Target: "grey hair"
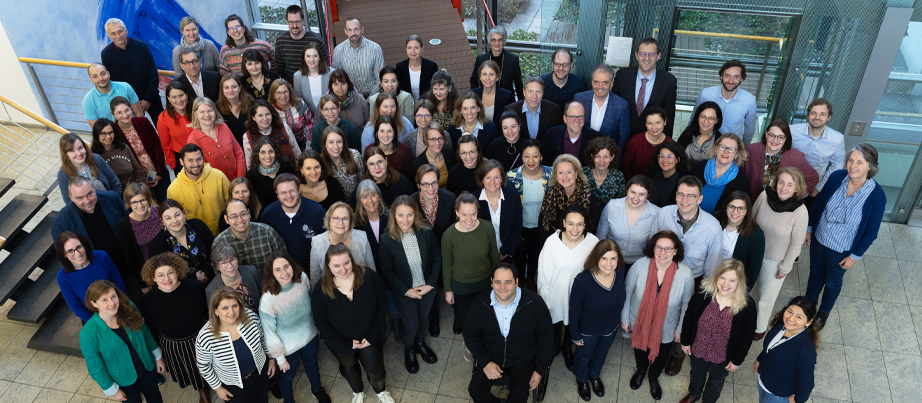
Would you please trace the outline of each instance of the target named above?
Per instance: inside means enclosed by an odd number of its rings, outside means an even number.
[[[185,16],[187,17],[183,17],[180,21],[179,26],[180,32],[187,25],[191,24],[195,23],[194,24],[198,25],[197,21],[194,17],[190,16]]]
[[[869,171],[867,175],[868,179],[873,178],[879,170],[878,163],[878,151],[872,145],[865,143],[861,143],[852,148],[847,154],[849,156],[855,151],[859,152],[869,165]],[[846,159],[846,165],[847,163],[847,157]]]
[[[494,27],[487,33],[487,38],[491,37],[494,34],[498,34],[502,36],[504,42],[508,41],[507,40],[507,32],[505,28],[502,26],[498,25]]]
[[[117,24],[118,25],[127,31],[127,27],[125,24],[121,19],[117,18],[110,18],[105,22],[104,27],[107,31],[108,26],[109,26],[113,24]]]
[[[545,88],[545,83],[543,79],[539,76],[535,75],[535,76],[527,76],[524,82],[523,87],[528,87],[526,86],[530,83],[537,83],[541,86],[542,90]]]
[[[611,66],[608,65],[603,63],[603,64],[598,65],[593,71],[593,75],[594,74],[599,71],[604,72],[610,75],[610,80],[614,81],[613,80],[615,76],[615,73]]]
[[[220,263],[231,259],[239,259],[239,255],[236,249],[228,242],[217,242],[212,246],[211,257],[212,265],[214,269],[218,269]]]

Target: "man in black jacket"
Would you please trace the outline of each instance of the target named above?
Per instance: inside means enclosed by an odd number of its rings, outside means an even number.
[[[221,77],[217,72],[201,70],[201,60],[199,56],[194,50],[189,49],[181,51],[180,57],[182,70],[185,73],[175,79],[187,85],[196,97],[204,97],[209,99],[216,104],[218,103],[219,90]],[[194,100],[189,100],[189,102],[194,102]]]
[[[509,379],[509,394],[505,402],[511,403],[526,402],[530,391],[535,389],[541,382],[542,374],[546,374],[553,357],[553,332],[549,310],[543,299],[534,292],[518,287],[516,268],[506,262],[495,266],[491,279],[492,291],[483,293],[476,298],[471,305],[463,333],[465,345],[476,360],[469,388],[469,394],[475,403],[496,402],[490,391],[494,382],[504,377]]]

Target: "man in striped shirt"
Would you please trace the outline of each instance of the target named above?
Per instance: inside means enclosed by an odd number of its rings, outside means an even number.
[[[349,40],[342,42],[335,47],[333,53],[333,68],[345,70],[356,89],[367,99],[370,95],[379,91],[380,84],[379,73],[384,67],[383,51],[378,44],[363,37],[364,30],[360,20],[354,16],[345,20],[345,33]]]
[[[301,7],[297,5],[291,5],[286,10],[286,20],[289,31],[278,36],[275,43],[275,55],[272,68],[290,83],[292,83],[295,72],[301,68],[301,55],[306,45],[311,42],[318,43],[321,49],[321,57],[328,58],[328,50],[322,37],[318,34],[305,27],[305,15]]]

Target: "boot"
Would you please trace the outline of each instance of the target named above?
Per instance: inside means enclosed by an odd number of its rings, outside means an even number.
[[[658,379],[654,378],[650,378],[648,382],[649,382],[651,395],[654,400],[660,400],[662,397],[662,389],[658,381]]]
[[[211,389],[207,387],[203,388],[198,390],[198,391],[200,398],[199,403],[211,403],[210,393]]]
[[[411,374],[416,374],[419,370],[419,364],[416,358],[414,350],[410,348],[405,347],[405,364],[406,370]]]
[[[636,369],[633,375],[630,380],[630,385],[629,383],[631,389],[636,390],[640,388],[644,379],[646,375],[646,370]]]
[[[670,357],[665,368],[665,374],[669,376],[674,376],[678,374],[681,370],[684,360],[685,356],[684,353],[680,356],[676,356],[674,355]],[[671,354],[671,351],[666,353]]]
[[[413,350],[416,354],[419,354],[423,361],[429,364],[433,364],[437,362],[437,357],[435,353],[426,345],[424,341],[420,341],[414,345]]]

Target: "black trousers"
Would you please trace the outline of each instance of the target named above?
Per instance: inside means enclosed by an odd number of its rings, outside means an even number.
[[[491,403],[500,401],[491,394],[491,387],[498,381],[508,382],[509,394],[505,401],[507,403],[523,403],[527,401],[529,396],[529,382],[534,371],[534,362],[531,360],[516,367],[506,368],[502,368],[502,378],[498,380],[490,380],[485,374],[481,365],[475,365],[469,386],[469,393],[474,403]],[[484,366],[489,363],[483,363]]]
[[[514,263],[518,272],[518,277],[520,281],[520,286],[524,287],[524,280],[536,280],[538,261],[539,255],[544,242],[539,237],[540,228],[522,228],[522,241],[516,251]]]
[[[163,399],[159,390],[157,373],[153,371],[142,370],[138,372],[138,377],[135,383],[127,386],[121,386],[121,390],[124,392],[127,398],[126,402],[133,403],[142,403],[142,394],[147,403],[162,403]]]
[[[650,379],[657,379],[662,373],[667,363],[670,356],[670,352],[674,343],[670,342],[661,344],[658,355],[653,361],[652,364],[648,359],[648,352],[643,350],[635,349],[634,350],[636,364],[638,369],[642,371],[648,371],[648,375]]]
[[[431,310],[437,294],[437,289],[432,289],[420,299],[409,298],[404,295],[393,294],[393,301],[396,307],[403,325],[403,332],[402,337],[405,346],[409,348],[415,343],[423,342],[428,332],[429,318]]]
[[[691,363],[690,382],[688,389],[688,393],[693,397],[700,397],[703,403],[715,403],[720,397],[725,380],[729,373],[725,368],[727,366],[727,362],[716,364],[694,356],[695,355],[689,355]]]
[[[454,298],[455,300],[452,306],[454,313],[454,323],[464,325],[468,311],[474,299],[479,293],[461,294],[454,293]]]
[[[383,344],[377,343],[363,349],[358,349],[346,354],[330,349],[331,353],[335,356],[339,363],[340,373],[348,382],[353,392],[358,393],[363,391],[364,387],[361,374],[362,370],[359,366],[359,363],[367,374],[368,380],[376,394],[385,391],[386,374],[383,354],[384,348]]]
[[[243,388],[232,385],[223,385],[233,396],[226,402],[233,402],[248,403],[253,402],[268,403],[268,396],[269,384],[267,371],[269,358],[267,356],[267,360],[262,369],[261,373],[254,372],[247,378],[243,380]]]
[[[570,329],[568,325],[564,325],[562,321],[553,324],[554,338],[554,342],[553,346],[555,355],[564,349],[569,348],[573,345],[573,342],[570,335]]]

